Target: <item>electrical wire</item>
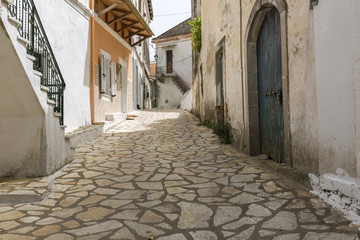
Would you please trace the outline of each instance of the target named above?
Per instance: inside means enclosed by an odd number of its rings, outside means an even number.
[[[156,15],[153,17],[163,17],[172,16],[186,14],[191,13],[189,12],[184,12],[180,13],[169,14],[161,15]]]

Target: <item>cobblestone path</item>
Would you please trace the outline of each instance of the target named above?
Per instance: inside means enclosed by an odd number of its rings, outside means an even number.
[[[315,239],[338,240],[355,239],[356,231],[342,215],[313,196],[299,186],[270,169],[260,159],[246,156],[227,145],[221,145],[212,131],[203,126],[190,114],[182,112],[151,112],[141,111],[136,121],[127,121],[120,124],[101,137],[82,147],[77,150],[77,161],[71,164],[55,179],[52,193],[49,198],[39,203],[31,204],[0,204],[0,239],[58,239],[62,240],[75,239],[133,239],[178,240],[194,239],[199,240],[229,239],[233,240],[250,239],[271,239],[278,240]]]

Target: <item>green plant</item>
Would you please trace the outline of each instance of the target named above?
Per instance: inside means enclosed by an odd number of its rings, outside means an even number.
[[[212,128],[214,133],[219,136],[220,142],[223,144],[231,144],[230,132],[229,127],[227,124],[223,125],[224,124],[217,124]]]
[[[208,120],[205,120],[202,124],[213,130],[213,133],[217,135],[219,138],[219,139],[222,144],[231,144],[230,132],[229,125],[225,124],[220,124],[222,123],[215,124]]]
[[[201,48],[201,28],[201,16],[194,18],[194,20],[193,21],[189,21],[189,24],[191,28],[192,38],[192,45],[193,49],[197,52],[200,52]]]

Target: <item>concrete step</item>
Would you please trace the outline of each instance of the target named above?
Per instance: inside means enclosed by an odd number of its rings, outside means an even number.
[[[41,72],[34,70],[33,71],[36,76],[42,77],[43,75]]]
[[[26,39],[20,36],[17,36],[17,40],[25,47],[28,47],[26,46],[30,43],[29,40]]]
[[[103,132],[103,125],[91,125],[86,127],[80,128],[72,132],[66,134],[65,137],[67,141],[68,139],[71,148],[75,148],[79,147],[87,142],[88,142],[100,136]]]
[[[47,98],[47,102],[50,106],[51,105],[55,106],[56,104],[56,102],[52,100],[48,99]]]
[[[37,59],[33,56],[29,54],[27,54],[26,57],[33,62]]]
[[[50,91],[50,88],[46,86],[42,85],[40,85],[41,92],[42,91],[46,92],[46,93]]]
[[[10,179],[4,178],[0,179],[0,203],[6,204],[39,202],[46,198],[49,194],[49,178],[45,177],[46,178],[34,178]]]
[[[16,27],[19,27],[21,25],[21,21],[20,21],[13,17],[9,14],[8,19],[8,21]]]
[[[4,2],[8,4],[9,5],[10,5],[14,4],[14,0],[4,0]]]

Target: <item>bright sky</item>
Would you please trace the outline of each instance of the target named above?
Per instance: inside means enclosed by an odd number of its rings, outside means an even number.
[[[152,2],[154,13],[154,20],[150,23],[150,27],[154,33],[156,37],[185,20],[191,16],[191,0],[152,0]],[[152,61],[154,60],[153,56],[155,55],[155,50],[150,46],[150,56]]]

